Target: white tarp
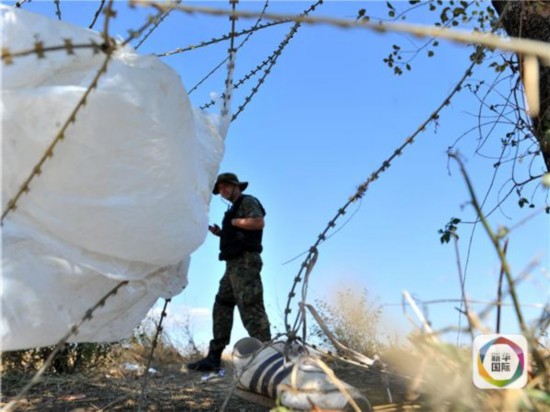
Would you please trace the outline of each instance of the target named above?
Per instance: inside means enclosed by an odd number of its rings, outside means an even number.
[[[72,341],[112,341],[127,337],[159,297],[170,298],[185,288],[190,255],[206,237],[211,190],[223,153],[223,141],[228,122],[193,109],[177,74],[156,57],[138,55],[130,46],[116,51],[97,87],[92,92],[41,171],[31,182],[29,192],[20,197],[15,211],[10,212],[4,220],[2,230],[2,276],[1,351],[55,344],[104,295],[122,280],[130,281],[85,323]],[[105,54],[84,48],[69,54],[64,50],[46,53],[44,59],[32,54],[25,57],[14,57],[13,64],[2,66],[2,212],[16,194],[74,109],[104,61]],[[104,42],[98,33],[18,9],[0,5],[3,47],[13,53],[33,49],[38,40],[46,47],[63,45],[66,38],[77,44]]]

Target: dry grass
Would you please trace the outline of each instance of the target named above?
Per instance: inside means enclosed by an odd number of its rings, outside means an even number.
[[[124,348],[120,347],[115,350],[106,364],[93,370],[72,375],[46,374],[40,383],[31,389],[29,393],[20,404],[18,410],[33,411],[131,411],[138,410],[142,392],[144,366],[151,349],[136,345]],[[184,364],[196,357],[191,358],[182,356],[173,348],[160,346],[156,351],[151,367],[155,372],[149,374],[146,399],[143,403],[142,410],[151,411],[213,411],[221,408],[233,386],[233,373],[232,364],[229,359],[224,359],[226,373],[224,377],[216,377],[203,382],[204,373],[188,372]],[[330,364],[338,377],[355,386],[376,405],[383,405],[388,403],[385,389],[378,371],[363,369],[334,359]],[[21,374],[12,373],[2,376],[2,406],[9,402],[32,377],[30,373]],[[269,411],[269,409],[233,395],[227,405],[226,411]],[[391,379],[392,391],[399,400],[403,401],[407,390],[402,381],[395,376]],[[129,365],[139,365],[139,369],[129,370]]]
[[[159,346],[155,352],[155,357],[151,364],[152,371],[149,375],[146,396],[142,398],[144,370],[150,350],[138,344],[123,348],[118,346],[112,353],[107,363],[97,368],[73,375],[46,374],[40,383],[33,387],[16,410],[33,411],[139,411],[140,401],[144,411],[219,411],[233,387],[233,369],[230,359],[224,359],[226,373],[224,377],[217,377],[204,381],[205,374],[187,371],[185,364],[195,358],[184,357],[171,347]],[[420,410],[433,411],[473,410],[496,411],[548,410],[543,401],[534,401],[537,382],[532,379],[526,390],[481,391],[471,384],[470,350],[417,338],[414,347],[406,350],[395,348],[384,353],[384,359],[388,364],[389,386],[394,404],[389,403],[386,389],[380,372],[374,369],[367,370],[338,359],[325,360],[339,378],[354,386],[370,400],[374,410],[381,412]],[[9,373],[2,376],[2,406],[9,402],[32,377],[30,373]],[[269,411],[268,407],[259,405],[233,395],[227,405],[226,411]]]

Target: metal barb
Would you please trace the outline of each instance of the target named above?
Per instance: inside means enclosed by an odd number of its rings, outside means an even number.
[[[149,355],[144,373],[141,394],[139,401],[138,407],[138,411],[142,411],[142,407],[146,407],[147,388],[149,375],[150,364],[151,365],[154,353],[158,343],[158,339],[162,332],[162,323],[167,314],[166,309],[171,300],[172,299],[165,299],[164,307],[163,307],[159,321],[156,331],[155,336],[151,345],[151,350]]]

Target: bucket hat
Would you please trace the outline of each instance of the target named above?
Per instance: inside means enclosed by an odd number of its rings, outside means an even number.
[[[214,186],[213,191],[212,193],[215,195],[219,194],[218,185],[221,183],[230,183],[239,186],[241,191],[243,191],[247,188],[248,184],[248,182],[240,182],[236,174],[232,173],[223,173],[219,175],[218,176]]]

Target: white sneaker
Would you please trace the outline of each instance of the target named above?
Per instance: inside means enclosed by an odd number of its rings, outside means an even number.
[[[297,345],[289,348],[284,342],[276,342],[267,346],[257,339],[253,338],[245,338],[240,340],[234,345],[233,358],[235,373],[239,388],[255,394],[274,399],[278,399],[281,405],[293,409],[311,410],[315,407],[325,410],[336,410],[355,411],[351,399],[355,402],[360,411],[371,411],[370,403],[357,389],[346,383],[328,376],[319,365],[319,358],[307,352],[304,347]]]

